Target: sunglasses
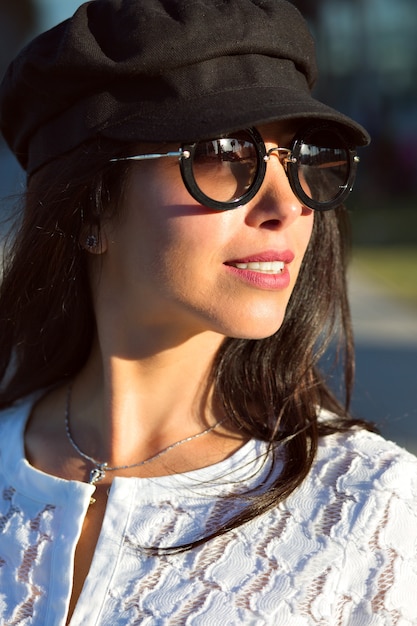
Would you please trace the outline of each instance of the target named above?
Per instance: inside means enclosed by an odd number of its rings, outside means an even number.
[[[154,153],[115,158],[111,162],[131,160],[138,161],[168,157],[178,157],[183,182],[191,196],[202,205],[217,211],[229,210],[247,204],[259,190],[265,177],[267,164],[274,153],[281,161],[293,192],[302,204],[314,210],[324,211],[336,208],[342,204],[353,188],[359,157],[338,128],[330,125],[307,127],[295,136],[289,148],[277,147],[267,149],[259,132],[254,128],[229,133],[219,138],[203,140],[183,145],[176,151],[163,153]]]

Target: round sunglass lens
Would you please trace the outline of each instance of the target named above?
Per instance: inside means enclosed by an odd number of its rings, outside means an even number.
[[[251,136],[243,131],[222,138],[198,142],[194,152],[192,168],[194,179],[198,187],[203,194],[214,201],[227,203],[238,200],[244,196],[250,189],[256,177],[259,162],[258,153]]]
[[[339,135],[328,130],[319,130],[310,134],[301,144],[298,159],[298,178],[302,189],[307,196],[316,202],[329,202],[336,199],[344,193],[349,180],[350,170],[350,160],[348,148],[342,146]]]

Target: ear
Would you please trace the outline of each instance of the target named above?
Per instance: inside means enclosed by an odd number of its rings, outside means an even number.
[[[98,225],[85,225],[82,231],[79,242],[81,247],[86,251],[91,254],[98,255],[105,253],[107,249],[107,237],[104,231],[104,229],[100,229]]]

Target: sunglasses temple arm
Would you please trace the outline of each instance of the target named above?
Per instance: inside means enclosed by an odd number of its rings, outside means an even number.
[[[179,149],[181,150],[171,152],[163,153],[152,153],[148,154],[136,155],[125,157],[121,157],[110,159],[110,162],[115,162],[131,160],[138,161],[157,159],[167,157],[190,158],[190,151]]]

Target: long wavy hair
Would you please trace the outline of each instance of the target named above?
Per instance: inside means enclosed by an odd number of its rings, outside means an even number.
[[[313,232],[282,326],[273,336],[258,340],[225,338],[213,364],[212,377],[216,397],[232,422],[242,433],[269,442],[272,454],[278,443],[286,449],[284,469],[268,491],[250,499],[243,512],[212,534],[223,533],[274,506],[289,495],[307,475],[315,456],[319,438],[333,432],[367,425],[350,417],[348,411],[354,372],[353,343],[346,284],[346,266],[350,248],[349,226],[345,207],[331,211],[315,213]],[[87,266],[87,255],[78,242],[87,226],[98,226],[103,219],[114,218],[122,210],[124,189],[131,165],[127,162],[109,164],[109,160],[116,152],[114,147],[84,146],[71,155],[47,165],[29,181],[19,225],[5,250],[3,276],[0,292],[0,407],[6,407],[34,391],[56,385],[72,378],[84,365],[89,355],[95,331],[95,322]],[[342,396],[332,393],[320,369],[320,360],[330,347],[341,379]],[[334,413],[331,420],[318,419],[318,406]]]

